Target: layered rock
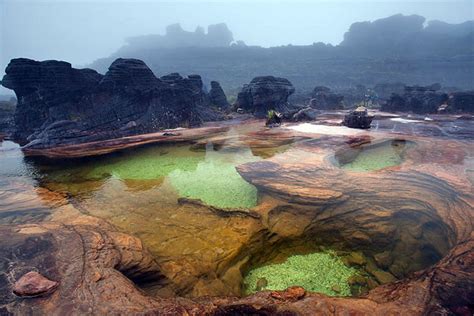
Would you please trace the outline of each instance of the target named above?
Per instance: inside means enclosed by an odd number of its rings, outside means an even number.
[[[256,77],[248,84],[244,85],[238,95],[235,107],[240,108],[247,112],[252,113],[257,117],[263,118],[267,115],[268,111],[273,110],[283,114],[291,111],[291,107],[288,101],[288,97],[295,92],[295,89],[288,79],[270,76],[263,76],[261,77]]]
[[[428,113],[436,113],[440,106],[448,101],[448,94],[436,91],[439,89],[437,85],[425,86],[427,87],[415,86],[405,86],[403,95],[393,94],[387,102],[382,105],[382,110],[392,112],[412,112],[421,114]]]
[[[368,112],[366,108],[361,106],[352,111],[345,115],[342,125],[352,128],[367,129],[369,129],[372,121],[374,118],[374,116],[368,114]]]
[[[345,96],[335,93],[331,92],[331,89],[323,86],[318,86],[314,88],[312,94],[312,98],[310,101],[310,106],[317,109],[322,110],[328,110],[343,109],[344,105],[343,101]]]
[[[2,84],[6,87],[14,90],[19,101],[15,115],[16,130],[14,135],[17,140],[33,148],[43,148],[115,138],[128,135],[151,132],[167,128],[199,126],[202,122],[222,118],[209,107],[209,97],[203,89],[203,84],[200,75],[190,75],[187,79],[175,74],[158,79],[142,61],[134,59],[118,59],[111,64],[107,73],[102,75],[90,69],[74,69],[69,63],[60,61],[48,61],[40,62],[22,58],[12,60],[8,66]]]
[[[217,81],[211,81],[211,88],[209,92],[209,96],[211,104],[212,105],[219,107],[223,109],[226,109],[230,107],[230,103],[228,101],[223,89]]]

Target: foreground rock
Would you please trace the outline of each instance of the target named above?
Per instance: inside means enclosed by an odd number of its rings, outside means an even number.
[[[367,109],[364,107],[359,107],[345,115],[342,125],[352,128],[367,129],[369,129],[372,121],[374,118],[374,116],[369,115]]]
[[[49,294],[55,290],[59,284],[58,282],[52,281],[46,278],[39,273],[35,271],[31,271],[22,276],[13,286],[13,292],[17,295],[23,297],[32,297]]]
[[[240,108],[247,112],[254,114],[257,118],[265,118],[269,110],[273,110],[283,114],[289,112],[292,108],[288,102],[288,97],[295,92],[295,89],[291,83],[291,82],[284,78],[269,76],[255,77],[250,83],[245,85],[239,93],[235,107]]]
[[[40,62],[23,58],[11,60],[1,84],[8,88],[14,90],[19,100],[15,115],[16,129],[14,135],[15,139],[23,143],[29,143],[29,148],[45,148],[96,141],[152,132],[169,128],[198,126],[207,121],[222,118],[210,106],[209,97],[203,89],[203,84],[200,76],[194,75],[184,78],[176,74],[160,79],[156,78],[152,72],[142,61],[134,59],[118,59],[113,62],[106,74],[102,75],[91,69],[74,69],[69,63],[60,61],[46,61]]]

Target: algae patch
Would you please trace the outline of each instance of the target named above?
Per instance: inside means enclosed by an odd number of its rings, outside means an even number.
[[[236,171],[235,166],[241,163],[256,160],[257,158],[248,153],[235,154],[231,157],[224,154],[208,153],[205,161],[199,163],[195,171],[175,170],[169,174],[169,179],[180,195],[185,197],[198,199],[202,200],[206,204],[222,208],[249,208],[254,207],[257,203],[257,189],[252,185],[245,181]]]
[[[298,255],[290,256],[285,262],[277,264],[272,264],[256,268],[252,270],[245,276],[244,280],[245,294],[251,294],[260,290],[284,290],[291,286],[303,286],[307,291],[320,292],[328,295],[351,296],[351,291],[347,280],[352,276],[358,273],[356,269],[347,266],[333,252],[323,252],[304,255]],[[266,281],[262,282],[263,278]]]

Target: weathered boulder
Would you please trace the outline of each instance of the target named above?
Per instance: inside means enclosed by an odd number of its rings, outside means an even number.
[[[328,110],[343,109],[344,105],[343,101],[345,96],[335,93],[331,92],[330,88],[322,86],[318,86],[314,88],[312,94],[312,98],[310,101],[310,106],[317,109],[322,110]]]
[[[435,85],[425,87],[415,86],[405,86],[403,95],[393,94],[387,102],[382,105],[382,111],[397,112],[411,112],[423,114],[424,113],[436,113],[440,106],[448,101],[448,95],[437,91],[439,86]]]
[[[50,280],[39,273],[35,271],[30,271],[21,277],[13,286],[13,291],[16,295],[20,296],[31,297],[49,294],[56,289],[59,283],[55,281]]]
[[[352,128],[367,129],[369,129],[374,116],[369,115],[367,110],[366,108],[361,106],[352,111],[345,115],[342,125]]]
[[[209,96],[211,105],[219,107],[223,109],[226,109],[230,107],[230,105],[224,92],[218,81],[211,81],[211,88],[209,92]]]
[[[104,76],[90,69],[74,69],[69,63],[60,61],[48,61],[40,62],[21,58],[11,60],[1,84],[15,91],[18,101],[15,117],[16,128],[14,138],[32,148],[46,148],[115,138],[157,131],[168,128],[199,126],[204,121],[222,119],[221,115],[211,108],[208,95],[203,89],[203,84],[200,76],[194,74],[185,79],[178,74],[171,74],[158,80],[144,62],[136,59],[116,59]]]
[[[296,91],[295,90],[291,82],[284,78],[269,76],[255,77],[249,84],[244,85],[241,91],[238,95],[235,108],[240,108],[247,112],[253,113],[257,118],[264,118],[269,110],[274,110],[283,114],[292,110],[287,98]]]

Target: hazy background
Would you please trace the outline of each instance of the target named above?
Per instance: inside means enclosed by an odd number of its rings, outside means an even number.
[[[163,34],[166,26],[173,23],[180,23],[185,30],[193,31],[199,25],[206,27],[210,24],[225,22],[233,33],[235,40],[243,40],[249,45],[274,46],[290,44],[309,44],[319,41],[336,45],[342,40],[344,34],[353,22],[370,21],[398,13],[423,15],[428,20],[441,20],[450,23],[460,23],[474,18],[474,0],[424,1],[377,0],[365,1],[348,0],[314,1],[272,1],[268,0],[244,1],[225,0],[217,1],[128,1],[105,0],[89,1],[65,0],[61,1],[55,0],[44,1],[0,0],[0,77],[11,58],[26,57],[40,60],[49,59],[59,59],[68,61],[77,66],[85,65],[100,57],[106,57],[122,46],[126,37],[149,34]],[[0,94],[10,91],[0,88]]]

